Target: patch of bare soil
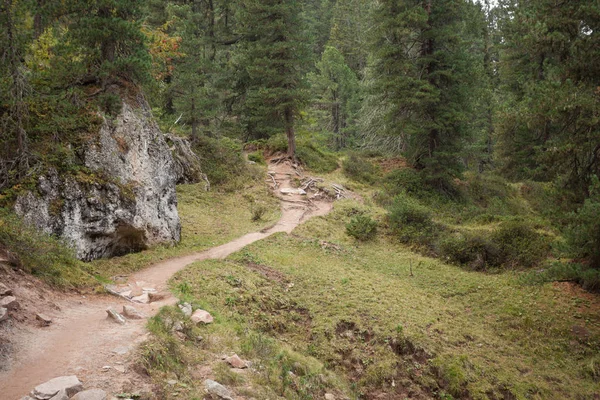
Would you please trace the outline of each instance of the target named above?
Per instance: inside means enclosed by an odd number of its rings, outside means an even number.
[[[125,324],[120,324],[107,317],[106,308],[111,307],[119,312],[127,305],[132,305],[146,317],[155,315],[161,306],[177,303],[167,290],[167,281],[174,274],[193,262],[209,259],[222,259],[250,244],[278,232],[290,232],[297,226],[311,217],[326,214],[332,209],[331,201],[325,198],[317,198],[314,193],[303,194],[294,186],[294,178],[302,178],[302,171],[291,162],[285,161],[270,164],[268,181],[272,184],[275,194],[281,201],[282,218],[273,226],[263,231],[251,233],[223,245],[201,252],[164,261],[130,276],[121,285],[129,284],[133,288],[145,287],[164,294],[165,298],[146,304],[133,304],[126,298],[106,295],[58,293],[31,276],[8,270],[1,273],[3,283],[14,288],[20,307],[11,312],[11,319],[0,323],[0,353],[4,353],[4,358],[0,355],[0,385],[3,399],[11,400],[20,398],[37,385],[58,376],[71,374],[78,376],[86,388],[99,388],[111,393],[154,392],[149,379],[135,371],[135,348],[146,339],[146,319],[127,320]],[[52,318],[53,322],[48,327],[40,327],[35,317],[36,312],[43,312]],[[262,271],[275,279],[283,279],[270,272]]]

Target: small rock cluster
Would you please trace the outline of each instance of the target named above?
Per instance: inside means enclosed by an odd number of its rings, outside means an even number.
[[[12,290],[5,285],[0,282],[0,321],[8,320],[9,316],[9,311],[18,308],[19,304],[17,300],[13,295]]]
[[[24,396],[21,400],[116,400],[116,398],[111,396],[105,391],[98,389],[91,389],[85,390],[81,381],[75,375],[63,376],[52,379],[35,387],[28,396]]]
[[[123,306],[123,310],[122,314],[118,312],[111,307],[109,307],[106,311],[109,317],[113,319],[116,322],[120,324],[125,324],[127,319],[134,320],[144,319],[146,317],[132,306]]]
[[[151,287],[144,282],[136,282],[135,284],[119,285],[105,285],[105,289],[110,293],[136,303],[145,304],[162,300],[166,297],[164,293],[159,293],[155,288]]]

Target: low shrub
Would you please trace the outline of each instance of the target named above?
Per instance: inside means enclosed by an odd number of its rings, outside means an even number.
[[[388,217],[389,225],[393,233],[395,233],[402,242],[420,245],[432,246],[435,239],[441,227],[433,222],[430,211],[412,198],[404,195],[400,195],[395,198],[393,203],[389,210]]]
[[[518,266],[527,267],[535,266],[546,257],[550,249],[546,238],[535,230],[530,224],[522,221],[508,221],[503,223],[491,234],[491,239],[499,249],[499,258],[496,263],[506,267],[514,267]]]
[[[570,215],[569,227],[566,236],[570,249],[571,253],[574,257],[583,259],[588,262],[590,267],[600,269],[600,180],[595,176],[593,182],[590,188],[590,196],[578,210]]]
[[[372,239],[375,237],[377,230],[377,222],[368,216],[364,215],[357,215],[350,220],[346,225],[346,232],[349,236],[353,237],[358,240],[363,241],[367,241]]]
[[[439,239],[436,245],[438,254],[450,262],[466,266],[474,270],[483,270],[491,264],[495,264],[500,252],[497,246],[486,236],[479,234],[463,233],[457,232],[446,236]]]
[[[351,153],[348,158],[343,161],[342,166],[344,175],[353,180],[369,184],[374,183],[377,179],[376,175],[378,171],[377,167],[364,158],[355,153]]]
[[[547,255],[550,249],[546,238],[537,232],[527,223],[520,221],[510,221],[502,223],[496,230],[490,232],[485,231],[471,232],[457,232],[440,237],[436,244],[436,248],[439,255],[451,262],[466,266],[475,270],[484,270],[490,268],[498,268],[529,267],[538,265]]]
[[[525,283],[534,284],[538,284],[555,281],[570,281],[580,284],[586,290],[593,292],[600,292],[600,270],[579,263],[565,262],[560,262],[556,261],[545,268],[541,270],[532,271],[522,277]]]
[[[248,160],[262,165],[266,164],[265,159],[263,155],[260,151],[256,151],[248,154]]]

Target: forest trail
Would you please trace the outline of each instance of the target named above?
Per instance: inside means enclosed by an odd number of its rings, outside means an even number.
[[[297,175],[296,169],[287,161],[269,165],[269,180],[276,196],[280,199],[282,215],[279,221],[273,226],[258,232],[250,233],[228,243],[200,252],[164,261],[129,276],[128,283],[154,288],[168,296],[164,300],[147,304],[133,304],[125,299],[110,295],[70,296],[56,303],[61,312],[51,326],[43,329],[27,329],[14,335],[12,339],[15,352],[6,369],[0,373],[1,398],[9,400],[18,399],[30,392],[33,387],[55,377],[66,375],[77,375],[87,388],[99,388],[113,393],[117,390],[138,391],[145,383],[140,376],[132,370],[134,348],[147,338],[146,319],[128,320],[126,324],[120,325],[107,317],[106,308],[111,307],[120,312],[124,305],[132,305],[147,317],[155,315],[162,306],[176,303],[177,299],[167,291],[167,283],[171,276],[193,262],[203,260],[224,258],[250,244],[278,232],[290,232],[297,226],[311,217],[328,214],[332,207],[332,202],[325,199],[307,200],[307,195],[295,194],[282,194],[281,189],[293,189],[292,178]]]

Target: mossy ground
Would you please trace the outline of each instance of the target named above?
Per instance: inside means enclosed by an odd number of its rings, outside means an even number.
[[[385,226],[385,211],[371,200],[378,188],[345,180],[339,170],[327,175],[327,179],[340,182],[361,193],[364,201],[347,200],[336,203],[332,214],[311,220],[297,228],[292,235],[279,234],[254,244],[224,260],[195,263],[176,275],[171,282],[173,290],[180,298],[209,311],[215,316],[215,324],[200,329],[207,343],[193,353],[206,359],[183,360],[189,371],[203,364],[211,354],[237,352],[253,360],[259,368],[238,380],[226,368],[218,367],[221,379],[240,393],[259,398],[321,398],[325,392],[344,394],[352,398],[375,398],[384,393],[395,398],[548,399],[552,398],[587,399],[599,395],[600,372],[600,300],[574,287],[548,283],[531,286],[518,268],[494,274],[475,272],[415,253],[383,229],[373,241],[359,242],[345,235],[345,224],[357,213],[367,214]],[[188,375],[187,387],[178,393],[199,393],[198,382]],[[469,218],[468,229],[489,229],[497,220],[481,224]],[[456,217],[441,209],[436,218],[447,222]],[[285,372],[290,370],[304,378],[294,383]],[[276,362],[292,353],[294,363]],[[156,374],[158,383],[167,376]],[[167,387],[165,397],[174,393]]]

